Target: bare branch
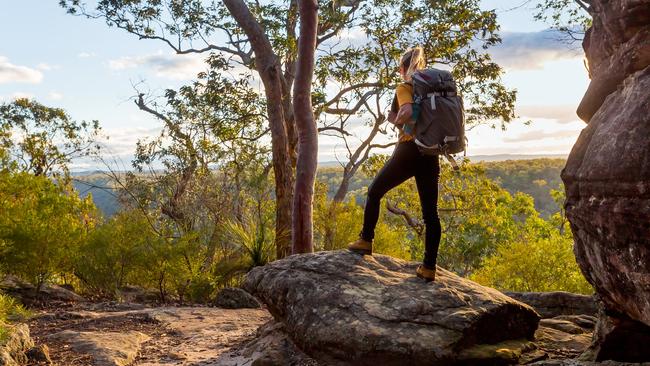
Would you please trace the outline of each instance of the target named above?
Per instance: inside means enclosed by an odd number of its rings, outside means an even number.
[[[342,135],[349,136],[353,136],[343,128],[341,127],[329,126],[325,126],[327,127],[322,127],[318,128],[318,132],[333,131],[339,132]]]
[[[415,230],[418,235],[421,236],[424,230],[424,224],[419,220],[413,217],[406,211],[399,208],[388,200],[386,202],[386,207],[388,211],[396,215],[403,217],[408,226]]]

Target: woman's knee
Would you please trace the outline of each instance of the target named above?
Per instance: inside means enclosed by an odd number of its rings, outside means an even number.
[[[367,194],[368,199],[379,200],[385,195],[386,191],[382,189],[378,186],[374,184],[371,184],[368,189]]]

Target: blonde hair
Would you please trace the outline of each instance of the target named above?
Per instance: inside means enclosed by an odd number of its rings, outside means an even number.
[[[400,66],[405,69],[405,73],[407,80],[410,80],[412,76],[416,71],[424,68],[426,63],[424,55],[424,51],[422,47],[418,46],[406,51],[402,56],[400,60]]]

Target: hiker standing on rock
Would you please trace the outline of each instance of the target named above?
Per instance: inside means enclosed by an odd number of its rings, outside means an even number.
[[[415,178],[425,224],[425,250],[423,264],[418,267],[416,273],[418,277],[431,281],[435,280],[436,261],[441,235],[441,227],[437,209],[438,191],[438,183],[440,172],[438,155],[426,155],[422,153],[416,144],[414,137],[416,130],[413,105],[414,99],[412,77],[415,72],[425,68],[424,53],[422,47],[415,47],[405,52],[400,59],[400,74],[404,82],[398,85],[396,89],[396,94],[387,120],[399,127],[398,143],[391,157],[377,175],[368,188],[367,197],[364,213],[363,227],[359,239],[349,245],[349,250],[362,254],[371,255],[375,227],[378,220],[381,198],[390,190],[412,177]]]

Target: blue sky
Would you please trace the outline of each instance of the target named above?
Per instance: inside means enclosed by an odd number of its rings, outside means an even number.
[[[0,34],[4,35],[0,51],[0,103],[22,96],[32,97],[45,104],[64,108],[76,119],[98,119],[109,137],[106,149],[128,164],[138,138],[154,135],[160,124],[136,108],[130,99],[135,93],[134,84],[158,94],[167,88],[174,88],[184,84],[203,68],[200,56],[174,56],[168,48],[156,41],[141,41],[123,31],[107,27],[103,21],[71,16],[58,6],[58,0],[0,0]],[[588,83],[581,50],[559,42],[551,33],[545,31],[547,25],[532,20],[532,10],[527,8],[505,11],[520,4],[523,0],[484,0],[481,5],[487,9],[497,8],[503,44],[492,51],[494,57],[505,69],[504,81],[508,87],[518,89],[517,111],[523,118],[512,123],[505,132],[484,126],[477,127],[468,132],[470,155],[497,154],[567,154],[584,125],[575,115],[575,109]],[[319,161],[328,161],[344,157],[344,152],[339,142],[323,137],[320,146]],[[90,168],[84,162],[78,168]],[[532,120],[531,125],[523,125],[526,120]]]

